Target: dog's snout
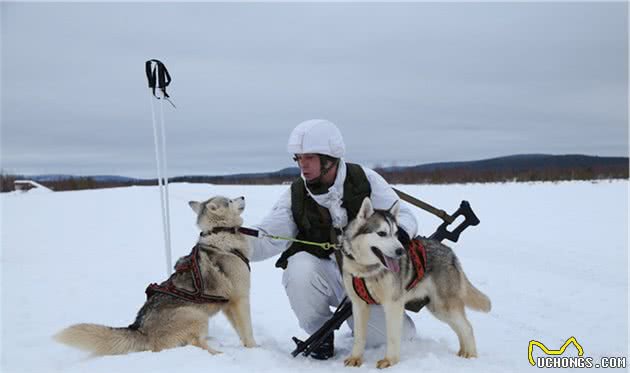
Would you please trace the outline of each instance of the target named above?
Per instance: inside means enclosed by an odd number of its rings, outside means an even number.
[[[404,252],[402,248],[399,248],[395,250],[395,255],[398,256],[402,256]]]
[[[241,200],[243,200],[244,202],[245,198],[244,196],[241,196],[236,199]]]

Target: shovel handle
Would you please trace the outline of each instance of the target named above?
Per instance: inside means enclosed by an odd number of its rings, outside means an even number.
[[[464,216],[464,221],[451,231],[450,232],[447,228],[450,223],[446,221],[439,226],[435,232],[428,238],[440,241],[447,239],[453,242],[457,242],[462,231],[464,231],[467,227],[479,225],[480,221],[473,211],[468,201],[462,201],[457,211],[451,215],[453,221],[460,216]]]
[[[450,225],[455,219],[455,217],[448,214],[443,210],[434,207],[429,204],[414,197],[396,188],[392,188],[401,199],[430,213],[437,216]]]

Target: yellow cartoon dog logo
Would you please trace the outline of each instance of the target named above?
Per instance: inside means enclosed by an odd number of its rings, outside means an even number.
[[[562,345],[560,349],[556,350],[551,350],[547,348],[544,344],[540,342],[535,340],[530,340],[528,348],[528,355],[529,361],[532,366],[535,366],[535,362],[532,355],[533,350],[533,346],[538,346],[545,354],[550,355],[559,355],[563,354],[568,346],[573,343],[576,348],[578,352],[578,356],[583,356],[584,352],[582,346],[577,342],[576,338],[572,336]]]

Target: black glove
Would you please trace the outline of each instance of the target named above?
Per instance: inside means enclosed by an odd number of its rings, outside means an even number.
[[[410,242],[410,238],[408,234],[402,227],[398,226],[397,238],[406,249],[409,246]]]

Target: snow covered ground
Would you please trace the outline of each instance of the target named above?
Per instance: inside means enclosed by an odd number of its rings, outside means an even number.
[[[310,372],[334,369],[353,371],[376,371],[375,364],[384,355],[384,347],[367,350],[362,368],[343,368],[343,360],[351,349],[352,338],[346,326],[336,334],[337,357],[325,362],[291,357],[291,336],[305,337],[292,314],[273,259],[252,264],[252,298],[254,333],[260,348],[241,349],[238,338],[222,314],[210,321],[211,346],[225,352],[217,357],[191,346],[156,353],[146,352],[114,357],[88,358],[86,353],[55,343],[51,336],[71,323],[92,322],[115,326],[128,326],[145,299],[146,285],[166,278],[157,186],[114,189],[51,193],[37,192],[1,194],[2,296],[2,373],[44,372],[174,372],[197,371],[232,372]],[[493,308],[490,314],[468,312],[476,334],[480,358],[470,360],[457,358],[457,336],[426,311],[412,315],[419,331],[416,340],[403,345],[401,362],[388,371],[457,372],[508,372],[537,370],[528,363],[527,351],[529,340],[537,340],[554,350],[574,335],[588,356],[628,356],[628,181],[588,182],[480,184],[435,186],[404,185],[399,188],[451,213],[463,198],[469,201],[482,223],[466,231],[454,247],[471,281],[492,298]],[[188,253],[198,235],[187,201],[217,195],[246,196],[245,226],[260,221],[286,186],[226,186],[175,184],[170,186],[173,258]],[[431,234],[440,221],[416,208],[422,234]],[[565,354],[575,356],[576,350],[571,346]],[[541,350],[535,349],[535,356],[542,356]]]

